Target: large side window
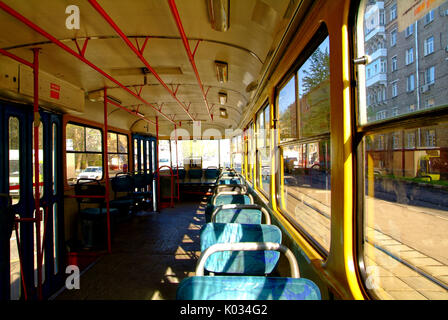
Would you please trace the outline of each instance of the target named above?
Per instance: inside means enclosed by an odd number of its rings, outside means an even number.
[[[280,188],[277,192],[281,210],[297,228],[309,238],[323,254],[328,254],[330,242],[331,195],[330,180],[330,89],[329,66],[329,39],[326,32],[320,32],[309,46],[312,50],[304,54],[299,60],[299,65],[277,90],[277,102],[279,133],[279,145],[281,156],[281,172],[279,184]]]
[[[417,10],[410,7],[415,3],[407,1],[396,1],[396,20],[387,24],[377,18],[381,12],[390,9],[391,1],[362,1],[358,10],[356,30],[357,58],[367,54],[370,58],[365,65],[356,65],[358,103],[357,136],[356,141],[360,141],[357,150],[359,194],[358,217],[360,224],[359,243],[365,287],[372,297],[379,299],[448,299],[448,94],[448,72],[446,56],[447,39],[440,30],[447,30],[448,23],[443,13],[448,11],[448,1],[429,1]],[[398,61],[393,70],[386,68],[371,76],[366,71],[380,59],[390,61],[398,56]],[[406,49],[414,47],[413,63],[406,63],[399,57],[406,57]],[[396,29],[395,39],[388,39],[391,34],[381,30]],[[442,36],[438,44],[430,42],[433,34]],[[395,40],[395,45],[391,47],[390,40]],[[428,24],[428,16],[433,19]]]
[[[270,196],[271,168],[270,140],[270,110],[269,105],[265,105],[260,111],[257,115],[256,121],[257,131],[256,148],[257,146],[257,183],[258,187],[265,195]]]
[[[251,122],[247,130],[247,144],[248,142],[247,149],[247,177],[249,181],[253,183],[254,169],[254,157],[255,151],[254,130],[254,124],[255,123]]]
[[[231,151],[232,167],[238,172],[242,174],[243,172],[242,167],[243,169],[243,160],[244,162],[243,155],[243,146],[242,137],[243,136],[239,135],[234,137],[231,140]]]
[[[121,134],[113,132],[108,132],[108,158],[109,174],[112,178],[116,174],[120,172],[127,172],[129,163],[128,162],[128,136],[124,134]]]
[[[100,180],[103,178],[102,139],[102,133],[100,129],[85,126],[76,124],[68,123],[66,127],[66,160],[67,180],[68,184],[75,184],[79,178]]]

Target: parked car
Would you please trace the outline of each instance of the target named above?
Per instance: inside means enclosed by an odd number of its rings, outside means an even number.
[[[103,175],[102,168],[102,167],[93,166],[89,166],[82,172],[78,175],[77,179],[101,179]]]

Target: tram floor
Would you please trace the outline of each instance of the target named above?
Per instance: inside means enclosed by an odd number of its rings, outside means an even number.
[[[176,291],[178,284],[182,279],[194,275],[195,266],[200,253],[199,233],[201,227],[205,222],[204,212],[206,202],[199,199],[199,201],[185,201],[175,204],[175,208],[165,208],[159,213],[141,213],[118,225],[113,238],[111,254],[105,254],[92,266],[81,275],[79,289],[63,290],[54,300],[172,300],[176,298]]]

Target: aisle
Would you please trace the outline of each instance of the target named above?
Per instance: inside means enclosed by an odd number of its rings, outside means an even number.
[[[205,223],[204,212],[204,203],[192,202],[177,203],[175,208],[168,208],[159,213],[152,213],[142,216],[135,216],[130,220],[119,225],[112,244],[112,254],[102,256],[96,264],[84,273],[81,277],[79,290],[65,290],[57,296],[55,300],[108,300],[112,299],[155,300],[168,300],[175,299],[176,290],[178,282],[193,274],[200,251],[199,236],[200,227]]]

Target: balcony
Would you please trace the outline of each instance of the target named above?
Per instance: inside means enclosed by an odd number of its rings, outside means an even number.
[[[384,26],[379,25],[374,28],[368,31],[368,32],[365,36],[365,42],[367,42],[371,39],[378,35],[379,36],[385,37],[385,26]]]
[[[370,60],[371,61],[373,61],[377,59],[382,57],[387,58],[387,49],[385,48],[382,48],[378,49],[370,55],[369,54]]]
[[[366,80],[366,87],[369,87],[375,85],[387,85],[387,74],[385,73],[379,73],[371,77]]]

